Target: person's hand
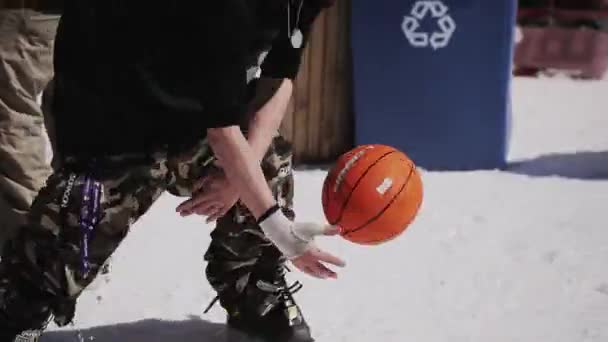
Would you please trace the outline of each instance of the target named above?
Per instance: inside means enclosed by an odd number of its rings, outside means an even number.
[[[340,267],[344,267],[345,263],[343,260],[333,255],[318,248],[311,239],[311,241],[307,249],[302,255],[292,258],[291,261],[296,268],[305,273],[314,277],[323,279],[328,278],[337,278],[337,273],[326,266],[325,263]],[[336,235],[340,232],[339,228],[332,226],[326,226],[308,223],[294,223],[294,230],[301,234],[305,231],[308,231],[309,236],[325,235],[326,236]]]
[[[319,236],[330,236],[339,234],[340,230],[335,226],[312,223],[305,223],[293,222],[286,218],[278,207],[275,207],[273,211],[264,217],[259,224],[265,234],[275,245],[293,264],[297,268],[301,271],[311,276],[322,279],[331,278],[337,278],[337,274],[326,265],[328,264],[344,268],[345,264],[343,260],[333,255],[318,248],[315,243],[315,238]]]
[[[228,180],[223,172],[219,168],[217,170],[196,182],[194,186],[194,194],[190,199],[180,204],[175,210],[183,217],[195,214],[207,216],[207,223],[212,222],[225,215],[235,204],[239,198],[239,192]]]

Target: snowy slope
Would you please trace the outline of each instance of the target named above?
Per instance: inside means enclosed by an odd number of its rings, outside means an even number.
[[[347,259],[348,265],[337,280],[318,281],[296,273],[290,276],[304,281],[305,285],[298,298],[319,342],[486,342],[608,342],[608,128],[608,82],[578,82],[558,79],[546,80],[516,79],[514,85],[514,111],[511,156],[516,163],[510,171],[459,172],[424,172],[426,199],[419,218],[402,237],[387,245],[371,248],[358,247],[337,238],[323,240],[321,244]],[[203,253],[209,241],[210,227],[197,218],[181,219],[172,210],[181,200],[165,195],[135,227],[115,256],[110,283],[101,283],[81,297],[75,326],[49,332],[43,341],[77,341],[80,332],[82,340],[143,342],[160,341],[221,341],[223,313],[219,305],[206,316],[201,311],[214,296],[203,275]],[[325,172],[312,170],[298,172],[296,205],[301,219],[321,221],[320,191]]]

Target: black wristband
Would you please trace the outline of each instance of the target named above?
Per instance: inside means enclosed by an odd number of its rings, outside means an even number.
[[[276,212],[276,211],[280,210],[280,206],[277,204],[275,204],[259,217],[257,221],[257,224],[259,224],[265,220],[270,216]]]

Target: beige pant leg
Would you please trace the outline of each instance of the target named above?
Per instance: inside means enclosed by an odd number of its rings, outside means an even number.
[[[51,172],[47,150],[47,139],[44,127],[44,121],[40,105],[40,96],[52,76],[52,48],[59,16],[42,14],[31,10],[0,10],[0,247],[4,245],[4,241],[14,235],[17,229],[24,221],[33,199]]]

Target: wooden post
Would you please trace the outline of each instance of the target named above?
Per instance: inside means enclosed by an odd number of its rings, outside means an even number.
[[[330,162],[353,146],[353,125],[350,38],[350,2],[346,0],[337,0],[332,7],[324,12],[315,23],[309,44],[304,52],[303,64],[296,81],[293,101],[290,105],[281,130],[286,138],[293,141],[296,163],[307,163],[312,164]]]

